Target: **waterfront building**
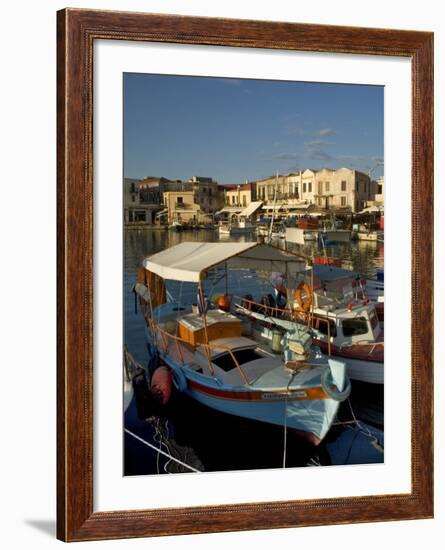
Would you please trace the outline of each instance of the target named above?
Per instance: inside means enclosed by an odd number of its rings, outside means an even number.
[[[384,176],[379,177],[374,183],[373,181],[375,192],[372,203],[368,206],[380,206],[384,205]]]
[[[363,209],[371,198],[373,190],[369,176],[359,171],[343,167],[336,170],[324,168],[320,170],[313,171],[312,184],[312,193],[310,199],[311,202],[323,209],[348,209],[353,212],[357,212]],[[306,198],[303,192],[302,199]]]
[[[263,203],[274,202],[276,193],[276,200],[279,201],[289,199],[289,185],[288,176],[278,175],[263,179],[256,182],[256,191],[258,200],[265,202]]]
[[[224,194],[217,182],[210,177],[192,176],[186,184],[190,185],[190,189],[194,194],[194,200],[203,212],[213,214],[223,206],[224,202]]]
[[[162,205],[158,203],[145,203],[142,199],[140,186],[142,180],[130,178],[124,178],[123,193],[124,219],[124,224],[133,224],[137,223],[142,224],[150,224],[154,223],[155,216],[158,211],[162,209]]]
[[[162,218],[175,216],[181,214],[183,219],[193,218],[193,216],[202,218],[205,213],[214,214],[224,203],[224,195],[219,189],[217,182],[208,177],[194,176],[187,181],[177,180],[171,180],[164,177],[147,176],[142,179],[136,179],[124,178],[124,223],[162,223]],[[178,213],[171,202],[170,207],[170,215],[166,207],[165,196],[169,193],[175,193],[179,195],[170,195],[170,199],[177,197],[173,202],[181,205],[181,199],[185,205],[191,205],[185,210],[183,206],[178,206]]]
[[[353,212],[357,212],[366,206],[367,202],[372,199],[374,190],[368,175],[358,171],[345,168],[341,168],[336,170],[325,168],[319,170],[307,169],[285,175],[272,176],[256,182],[258,199],[269,205],[276,201],[279,204],[285,204],[289,206],[314,205],[322,210],[329,209],[347,209]]]
[[[181,223],[202,224],[212,223],[213,219],[213,215],[203,210],[202,210],[198,195],[195,191],[169,191],[164,193],[163,199],[169,225],[175,222]]]
[[[191,185],[185,183],[180,180],[172,180],[162,177],[147,176],[139,182],[140,197],[141,195],[141,202],[145,204],[152,204],[163,205],[163,193],[170,191],[180,191],[191,190]]]
[[[251,202],[256,201],[256,191],[255,182],[246,183],[244,184],[228,184],[219,186],[224,196],[224,206],[245,208],[251,204]]]

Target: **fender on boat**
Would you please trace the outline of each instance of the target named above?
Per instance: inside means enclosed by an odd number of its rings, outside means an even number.
[[[351,383],[347,375],[345,378],[345,387],[343,391],[338,390],[338,388],[333,389],[332,384],[332,378],[330,370],[325,370],[321,376],[321,384],[323,389],[328,396],[334,400],[338,402],[342,402],[348,398],[351,392]]]
[[[171,396],[172,390],[172,374],[170,370],[167,366],[159,366],[153,373],[151,377],[151,381],[150,388],[153,394],[157,394],[162,396],[162,404],[165,405],[169,400]]]
[[[173,380],[173,383],[176,388],[179,392],[182,392],[186,390],[187,386],[187,380],[184,373],[183,373],[182,369],[178,368],[171,368],[170,373],[171,371],[171,376]]]

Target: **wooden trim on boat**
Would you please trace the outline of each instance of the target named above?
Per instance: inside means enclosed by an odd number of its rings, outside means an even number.
[[[323,399],[328,399],[329,397],[325,392],[322,387],[312,387],[295,389],[246,391],[235,391],[209,387],[193,380],[188,380],[188,384],[192,390],[220,399],[225,399],[241,401],[261,401],[265,402],[276,401],[314,400]]]

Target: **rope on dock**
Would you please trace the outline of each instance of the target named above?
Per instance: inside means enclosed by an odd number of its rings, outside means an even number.
[[[200,471],[174,457],[163,451],[157,447],[149,443],[143,439],[126,428],[124,428],[124,432],[130,435],[143,444],[151,448],[157,452],[163,455],[184,467],[194,472],[201,473]]]

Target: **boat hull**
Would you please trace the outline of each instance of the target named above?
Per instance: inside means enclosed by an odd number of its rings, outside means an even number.
[[[321,399],[305,399],[302,407],[302,400],[286,399],[284,396],[278,399],[269,398],[271,392],[251,392],[241,391],[237,392],[213,389],[189,379],[185,393],[197,401],[206,406],[224,413],[286,427],[314,444],[319,444],[329,430],[337,414],[339,403],[329,398]]]
[[[318,237],[318,232],[312,231],[314,232],[305,232],[304,235],[304,241],[317,241]]]
[[[357,354],[353,355],[348,355],[348,348],[341,349],[331,344],[331,353],[333,357],[336,357],[340,360],[345,363],[347,376],[352,380],[376,384],[384,384],[384,361],[369,360],[357,357]],[[328,353],[328,346],[326,342],[314,339],[314,343],[318,345],[324,353]],[[380,352],[381,356],[383,357],[383,351]]]
[[[250,234],[254,231],[255,227],[243,228],[233,227],[235,228],[229,228],[219,227],[219,234],[222,235],[237,235]]]
[[[349,242],[351,237],[350,231],[344,230],[327,230],[322,234],[322,237],[325,241],[327,243],[346,242]]]
[[[375,384],[384,384],[384,364],[385,363],[359,360],[352,360],[341,356],[341,360],[346,364],[347,374],[350,379],[353,380]]]
[[[311,443],[316,445],[320,443],[326,435],[334,422],[340,403],[326,394],[320,386],[295,389],[289,384],[290,395],[285,387],[281,392],[276,389],[261,390],[253,387],[237,386],[223,386],[216,378],[210,378],[176,362],[173,358],[161,350],[157,350],[161,359],[171,370],[174,382],[178,389],[202,404],[223,413],[285,427]],[[155,352],[148,331],[146,333],[150,351]]]

